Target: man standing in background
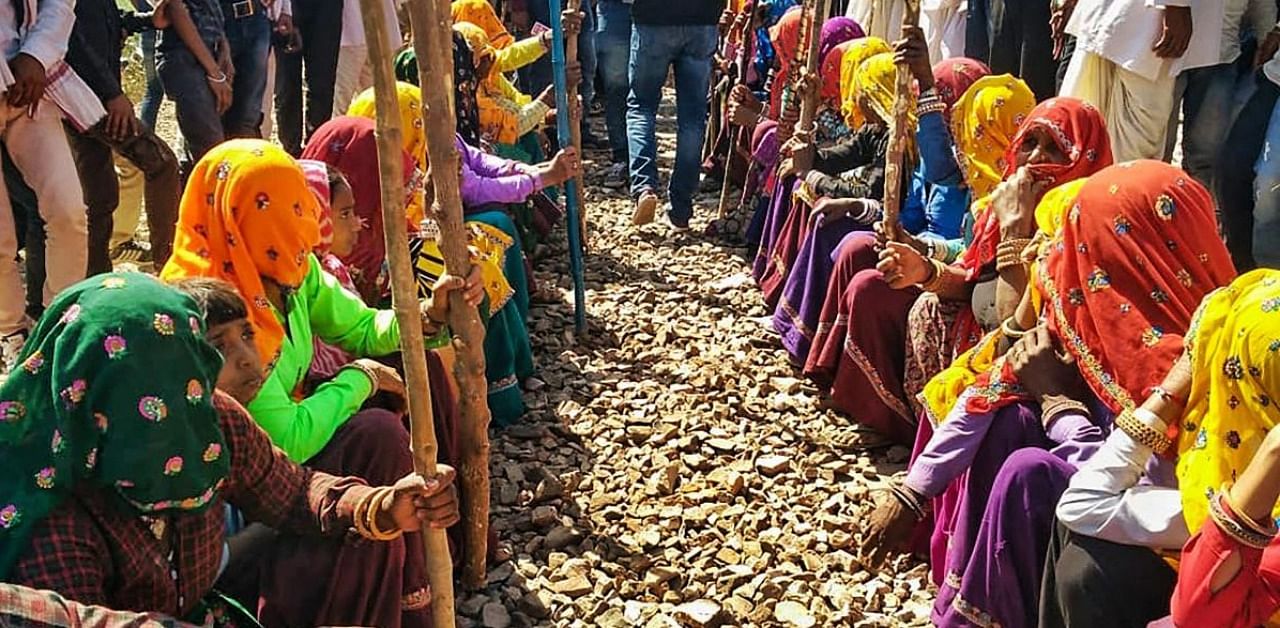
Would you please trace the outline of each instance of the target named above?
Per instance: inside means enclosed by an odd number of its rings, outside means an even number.
[[[675,163],[668,187],[667,214],[672,226],[679,231],[687,230],[693,213],[692,199],[698,185],[701,151],[708,115],[707,101],[713,56],[718,44],[717,24],[724,9],[724,0],[685,0],[675,3],[659,0],[636,0],[632,6],[632,30],[629,71],[630,89],[627,111],[631,190],[636,203],[632,224],[641,225],[653,222],[658,201],[657,149],[655,131],[655,119],[669,69],[674,71],[677,109],[677,143]]]

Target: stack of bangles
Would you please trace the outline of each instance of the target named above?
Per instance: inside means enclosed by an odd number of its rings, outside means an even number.
[[[342,369],[352,369],[357,370],[364,374],[369,380],[372,387],[375,392],[378,390],[378,376],[373,370],[373,369],[358,361],[353,361],[343,366]]]
[[[926,518],[931,511],[932,504],[927,500],[923,499],[913,490],[900,483],[896,482],[890,485],[889,489],[896,499],[904,506],[913,513],[918,520],[922,520]]]
[[[1154,426],[1164,425],[1164,421],[1159,417],[1149,410],[1140,407],[1132,410],[1123,410],[1115,420],[1115,426],[1122,430],[1137,442],[1158,453],[1167,451],[1172,444],[1170,437],[1163,431]]]
[[[916,109],[917,117],[921,118],[930,113],[942,113],[946,111],[946,105],[933,88],[922,93],[917,99],[917,105]]]
[[[947,265],[941,261],[934,259],[928,259],[932,269],[930,278],[918,286],[924,291],[938,293],[943,286],[947,278]]]
[[[996,265],[997,273],[1006,269],[1021,266],[1025,266],[1027,262],[1022,254],[1033,241],[1029,238],[1018,238],[1016,239],[1002,240],[997,246]]]
[[[1243,513],[1231,502],[1229,486],[1225,485],[1210,499],[1209,515],[1222,532],[1243,545],[1258,549],[1266,549],[1277,534],[1277,527],[1275,521],[1270,521],[1264,526]]]
[[[404,533],[400,530],[385,531],[380,528],[377,521],[380,510],[380,505],[395,491],[394,487],[384,486],[374,489],[360,499],[355,505],[353,519],[353,526],[355,530],[361,537],[376,541],[389,541],[398,538]]]
[[[1047,426],[1058,416],[1068,412],[1074,412],[1082,416],[1089,417],[1091,414],[1089,408],[1083,403],[1067,397],[1060,396],[1056,396],[1049,400],[1042,402],[1042,423]]]

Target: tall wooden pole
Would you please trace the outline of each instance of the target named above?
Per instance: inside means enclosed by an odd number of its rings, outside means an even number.
[[[581,335],[586,329],[585,290],[580,227],[579,182],[575,178],[565,182],[570,264],[570,270],[574,287],[574,309],[575,331]],[[552,63],[556,100],[558,141],[562,147],[572,144],[572,136],[565,66],[566,62],[565,39],[561,17],[561,0],[549,0],[549,7],[552,18],[553,35],[552,40]]]
[[[578,224],[584,251],[586,246],[586,210],[583,198],[584,175],[580,169],[575,178],[576,183],[573,189],[579,211],[578,218]],[[581,128],[581,119],[575,115],[571,120],[570,131],[572,145],[577,151],[580,161],[582,157]],[[578,59],[578,33],[565,33],[564,46],[566,59],[573,60]],[[567,102],[577,105],[579,97],[579,86],[577,82],[567,85]],[[580,6],[580,0],[566,0],[566,10],[577,12]],[[553,14],[552,19],[559,25],[561,17],[557,14]],[[583,80],[593,80],[593,77],[584,77]],[[591,103],[581,103],[585,107]]]
[[[737,63],[737,78],[736,85],[745,85],[749,66],[751,59],[751,49],[754,43],[752,25],[757,4],[757,0],[749,0],[744,11],[745,20],[742,25],[742,32],[739,43],[740,47]],[[723,220],[727,215],[730,183],[729,179],[730,167],[746,132],[746,127],[738,127],[735,134],[731,129],[730,134],[730,143],[727,149],[723,170],[722,186],[719,198],[717,216]],[[732,82],[727,93],[731,94],[735,84]],[[731,96],[726,95],[726,100]]]
[[[440,246],[447,273],[462,277],[469,275],[471,264],[460,193],[460,163],[456,144],[456,115],[454,99],[452,26],[448,0],[410,0],[407,4],[414,33],[414,46],[418,62],[422,99],[422,119],[426,135],[431,182],[434,187],[434,200],[427,211],[439,226]],[[488,429],[490,421],[483,349],[485,331],[477,309],[466,304],[459,292],[451,295],[449,322],[457,355],[454,372],[460,391],[459,470],[462,524],[464,528],[464,557],[462,583],[473,590],[485,585],[490,502]]]
[[[376,102],[376,133],[385,242],[391,281],[393,306],[401,332],[401,350],[408,401],[414,465],[416,471],[426,479],[436,475],[437,440],[435,436],[421,316],[408,245],[404,200],[402,134],[386,19],[380,0],[361,0],[363,20],[368,43],[369,61],[372,67]],[[426,564],[432,596],[432,615],[434,625],[439,628],[453,627],[455,612],[452,565],[446,533],[444,529],[424,528],[422,532],[426,553]]]
[[[890,122],[890,139],[886,156],[884,197],[882,221],[888,237],[898,241],[901,237],[899,218],[902,196],[902,170],[908,136],[912,131],[908,126],[912,79],[910,70],[906,63],[899,63],[896,68],[896,79],[893,118]],[[919,0],[905,0],[905,5],[903,27],[918,25],[920,5]]]
[[[820,32],[813,30],[816,14],[815,0],[802,0],[801,37],[797,38],[796,49],[794,55],[795,62],[791,66],[783,84],[792,88],[783,100],[783,106],[780,112],[776,134],[781,146],[791,139],[795,129],[800,106],[799,95],[794,91],[804,71],[796,69],[802,62],[810,73],[816,72],[817,64],[809,64],[809,51],[813,40],[818,38]]]
[[[813,12],[813,18],[809,25],[810,29],[807,42],[808,46],[806,61],[806,75],[819,81],[818,70],[822,61],[819,57],[821,42],[821,31],[827,17],[830,0],[817,0]],[[801,107],[798,125],[802,132],[810,133],[815,119],[820,98],[818,93],[804,95]]]

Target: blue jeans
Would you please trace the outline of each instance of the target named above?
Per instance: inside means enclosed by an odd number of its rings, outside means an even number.
[[[1186,70],[1179,75],[1175,88],[1175,102],[1181,101],[1181,116],[1183,124],[1182,147],[1183,151],[1182,168],[1211,190],[1214,186],[1217,158],[1242,102],[1241,95],[1252,83],[1240,79],[1247,76],[1235,62]],[[1170,120],[1169,145],[1166,155],[1171,155],[1180,111],[1175,108]]]
[[[139,47],[142,57],[142,62],[146,83],[144,92],[140,104],[140,118],[149,128],[154,129],[164,96],[163,88],[159,80],[156,65],[156,53],[157,33],[153,30],[146,30],[139,34]],[[132,0],[136,11],[150,11],[152,7],[148,0]]]
[[[675,162],[668,189],[672,221],[685,224],[693,215],[692,199],[698,184],[702,147],[708,115],[708,97],[712,57],[719,39],[715,25],[669,26],[634,24],[632,31],[629,70],[631,88],[628,99],[627,126],[629,145],[631,192],[636,197],[646,191],[656,191],[659,181],[657,167],[655,120],[669,68],[674,68],[676,93],[677,125],[677,144]]]
[[[266,85],[268,56],[271,49],[271,23],[260,3],[254,15],[238,19],[228,14],[225,20],[225,32],[230,45],[232,62],[235,69],[232,105],[223,115],[223,127],[227,137],[256,137],[260,135],[262,108]]]
[[[1280,107],[1274,107],[1265,132],[1263,147],[1254,165],[1255,177],[1253,188],[1254,198],[1252,244],[1254,258],[1259,267],[1280,269],[1280,156],[1277,152],[1280,148]]]
[[[1219,154],[1218,166],[1213,192],[1220,211],[1228,248],[1238,271],[1244,272],[1260,265],[1280,269],[1280,191],[1274,187],[1280,183],[1280,155],[1273,154],[1274,147],[1280,146],[1280,108],[1276,105],[1280,97],[1280,87],[1260,75],[1256,81],[1257,87],[1236,118]]]
[[[628,158],[626,115],[629,86],[628,74],[631,40],[631,6],[619,0],[600,0],[596,44],[602,86],[604,94],[605,118],[613,163],[627,163]]]

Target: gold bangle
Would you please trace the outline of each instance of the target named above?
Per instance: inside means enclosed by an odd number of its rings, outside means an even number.
[[[923,291],[936,293],[943,284],[945,280],[946,276],[947,265],[937,260],[929,259],[929,262],[933,268],[934,272],[932,277],[924,283],[919,286]]]
[[[1091,414],[1088,407],[1083,403],[1067,397],[1057,397],[1042,406],[1041,413],[1042,424],[1046,426],[1059,415],[1069,411],[1074,411],[1087,417]]]
[[[1024,259],[1023,254],[1032,241],[1030,238],[1017,238],[1001,241],[997,246],[996,268],[998,272],[1017,266],[1025,266],[1029,263]]]
[[[1001,333],[1007,338],[1014,340],[1024,337],[1029,332],[1026,330],[1017,330],[1013,328],[1013,317],[1011,317],[1006,319],[1001,323],[1000,328]]]
[[[376,541],[387,541],[396,539],[402,535],[402,531],[398,529],[393,532],[382,531],[379,527],[377,521],[377,516],[380,511],[380,505],[385,499],[387,495],[394,492],[394,488],[390,487],[380,487],[373,491],[370,505],[367,509],[366,514],[367,519],[366,522],[367,529],[370,534],[369,538]]]
[[[353,361],[343,366],[343,370],[348,368],[357,370],[364,374],[369,380],[373,392],[377,392],[379,388],[377,376],[373,369],[357,361]]]
[[[1252,531],[1258,534],[1270,537],[1275,535],[1277,531],[1275,522],[1271,520],[1270,525],[1264,527],[1251,517],[1238,508],[1231,498],[1230,489],[1230,485],[1224,484],[1220,489],[1221,498],[1223,502],[1230,514],[1234,514],[1234,519],[1242,524]]]
[[[1224,534],[1243,545],[1257,549],[1267,549],[1275,535],[1274,529],[1270,534],[1262,534],[1243,524],[1238,520],[1244,517],[1233,509],[1228,497],[1228,492],[1225,486],[1209,497],[1209,511],[1210,517]],[[1234,511],[1227,512],[1228,508]]]
[[[1134,415],[1132,410],[1125,410],[1115,419],[1115,425],[1139,443],[1158,453],[1166,451],[1172,443],[1165,434],[1161,433],[1154,428],[1145,424]]]

